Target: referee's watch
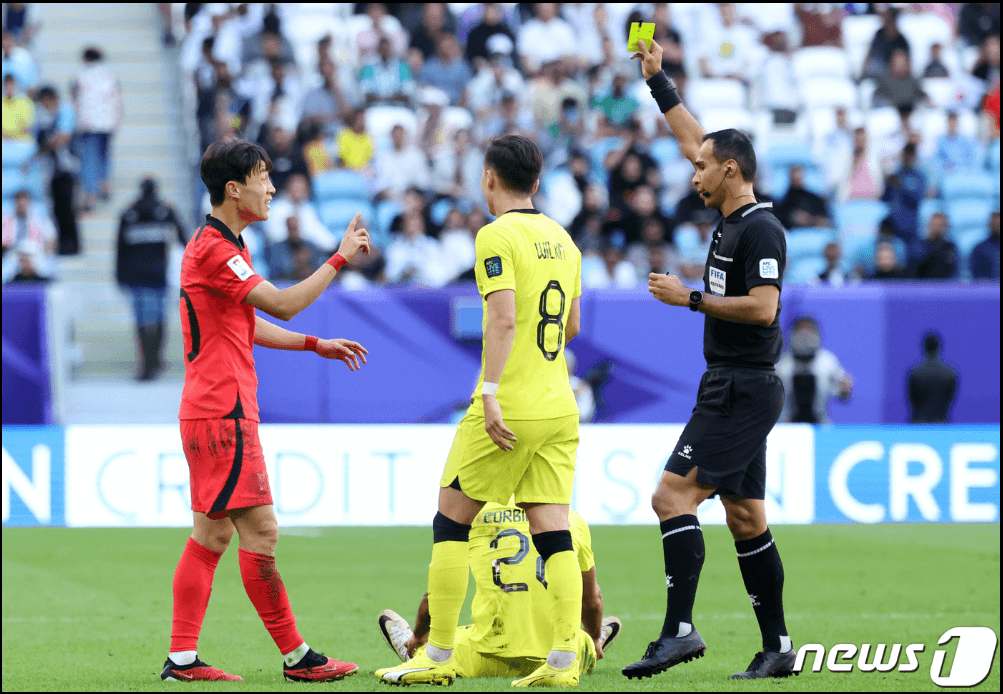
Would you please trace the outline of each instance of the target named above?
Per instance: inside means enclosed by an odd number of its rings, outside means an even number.
[[[689,298],[689,309],[694,312],[698,312],[699,306],[703,299],[703,292],[695,290],[690,293]]]

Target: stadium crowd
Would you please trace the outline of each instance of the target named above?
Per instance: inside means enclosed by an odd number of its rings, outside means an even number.
[[[113,71],[105,64],[103,52],[97,47],[88,47],[81,53],[81,65],[66,95],[60,93],[57,87],[41,80],[38,64],[28,47],[42,25],[32,20],[31,7],[22,3],[3,4],[2,60],[3,90],[2,113],[3,165],[3,281],[46,281],[55,277],[56,255],[77,255],[82,251],[77,217],[110,200],[112,189],[109,142],[122,121],[123,103],[120,85]]]
[[[671,272],[698,286],[717,213],[706,210],[690,185],[692,166],[683,158],[625,47],[629,22],[654,21],[666,69],[707,131],[734,126],[751,133],[760,156],[757,195],[772,200],[788,230],[788,281],[835,284],[862,279],[999,279],[999,4],[792,4],[578,3],[270,4],[187,3],[178,60],[188,82],[202,148],[228,134],[259,141],[272,157],[276,196],[268,222],[244,231],[258,271],[275,280],[305,277],[334,249],[347,222],[360,209],[376,247],[340,279],[349,287],[391,282],[436,286],[473,277],[475,231],[489,219],[479,190],[483,151],[490,138],[504,133],[525,133],[540,143],[546,158],[537,205],[570,231],[583,252],[583,285],[594,288],[632,288],[643,284],[649,271]],[[81,125],[80,103],[38,89],[17,34],[5,27],[3,56],[4,230],[5,250],[25,223],[17,221],[8,182],[8,143],[37,140],[43,128],[25,115],[49,110],[57,131],[72,135],[67,151],[81,157],[82,205],[102,195],[101,138]],[[65,253],[58,195],[54,181],[46,190]]]

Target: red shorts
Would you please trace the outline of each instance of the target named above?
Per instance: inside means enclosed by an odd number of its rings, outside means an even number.
[[[180,427],[183,446],[190,471],[192,510],[205,513],[210,519],[217,520],[227,516],[228,510],[273,504],[263,453],[258,436],[258,422],[251,419],[215,419],[181,420]]]

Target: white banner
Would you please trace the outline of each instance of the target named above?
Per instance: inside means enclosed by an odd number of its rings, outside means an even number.
[[[435,514],[438,483],[456,427],[449,425],[262,425],[259,429],[280,526],[370,525],[428,525]],[[82,426],[66,428],[66,525],[71,526],[149,527],[191,525],[188,473],[177,426],[117,427]],[[682,429],[680,425],[582,426],[573,505],[590,524],[655,524],[656,520],[649,499]],[[772,523],[808,523],[814,519],[814,433],[810,426],[778,426],[771,435],[768,447],[767,513]],[[723,507],[716,501],[701,505],[700,516],[704,523],[724,523]]]

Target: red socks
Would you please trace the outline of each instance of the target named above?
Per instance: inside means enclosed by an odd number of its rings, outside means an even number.
[[[277,646],[282,654],[289,653],[305,642],[296,629],[295,619],[281,578],[276,568],[274,556],[255,553],[238,549],[241,576],[247,594]]]
[[[213,576],[221,554],[212,551],[189,538],[175,571],[173,585],[173,616],[170,652],[193,651],[197,650],[197,642],[211,593]]]

